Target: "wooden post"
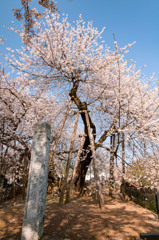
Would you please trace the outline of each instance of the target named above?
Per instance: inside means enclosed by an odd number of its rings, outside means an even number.
[[[24,161],[25,163],[24,156],[21,161],[22,162],[23,170],[22,183],[22,200],[25,200],[25,166]]]
[[[126,195],[125,190],[125,181],[124,177],[125,173],[125,137],[123,131],[122,133],[122,187],[123,185],[122,189],[122,193],[124,200]]]
[[[73,181],[75,177],[77,167],[80,160],[80,156],[82,149],[85,139],[85,135],[82,135],[82,139],[81,140],[80,145],[76,159],[73,172],[71,180],[68,191],[67,190],[66,199],[66,203],[69,203],[70,201],[71,192],[73,187]]]
[[[111,197],[113,196],[114,182],[114,157],[115,141],[115,137],[114,133],[111,137],[110,135],[110,169],[109,184],[109,196]]]
[[[90,163],[90,183],[91,181],[92,174],[91,167],[92,167]]]
[[[54,156],[55,150],[57,146],[57,144],[59,140],[63,129],[67,118],[69,112],[73,101],[71,100],[70,100],[67,110],[63,119],[62,123],[55,139],[55,141],[53,147],[51,151],[51,155],[49,160],[49,164],[52,164],[50,163],[54,162]]]
[[[14,174],[13,188],[13,202],[14,200],[13,205],[16,206],[16,182],[14,181],[16,181],[15,177],[15,173]]]
[[[14,171],[14,176],[13,189],[13,197],[14,201],[13,205],[16,206],[16,171]],[[14,146],[16,149],[16,140],[14,140]],[[15,160],[17,156],[16,157],[16,152],[15,150],[14,156]]]
[[[122,134],[122,173],[125,174],[125,137],[123,131]]]
[[[155,193],[155,197],[156,205],[156,209],[158,217],[159,219],[159,194],[156,188]]]
[[[27,191],[27,195],[25,203],[24,218],[23,222],[21,240],[37,240],[41,238],[43,233],[44,227],[44,222],[46,203],[47,184],[48,178],[48,170],[49,152],[50,138],[51,130],[50,126],[46,123],[40,124],[34,124],[34,131],[32,143],[31,160],[29,172]]]
[[[27,176],[27,167],[29,160],[28,162],[28,157],[24,155],[22,162],[23,168],[23,172],[24,170],[23,175],[23,180],[22,178],[23,183],[23,187],[21,188],[23,188],[22,191],[22,199],[25,200],[26,194],[26,190]]]
[[[88,135],[90,140],[90,144],[92,153],[93,166],[94,170],[94,176],[96,184],[96,188],[98,200],[99,206],[102,210],[102,207],[104,210],[104,200],[103,196],[100,182],[96,163],[95,151],[95,147],[93,135],[92,136],[91,130],[88,114],[86,109],[85,112],[86,120],[88,131]]]
[[[73,149],[75,139],[76,133],[78,122],[79,116],[79,112],[77,112],[77,114],[75,122],[74,129],[72,135],[70,147],[68,158],[65,172],[64,181],[61,193],[60,195],[59,204],[62,205],[64,200],[64,195],[67,183],[68,176],[69,172],[70,165]]]

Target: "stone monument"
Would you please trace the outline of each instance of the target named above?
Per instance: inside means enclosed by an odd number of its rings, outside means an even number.
[[[48,173],[49,151],[50,138],[51,132],[51,128],[49,124],[45,123],[35,124],[33,130],[34,131],[33,135],[31,155],[31,160],[29,172],[28,182],[27,193],[24,212],[24,218],[23,222],[21,240],[37,240],[41,238],[43,233],[44,227],[44,221],[46,205],[47,184],[48,178]]]

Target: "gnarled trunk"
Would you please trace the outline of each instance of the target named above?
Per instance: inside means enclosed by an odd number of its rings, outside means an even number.
[[[90,141],[88,136],[86,136],[85,141],[83,146],[82,151],[80,155],[80,161],[79,161],[76,169],[76,173],[74,179],[73,178],[73,183],[74,183],[78,190],[82,192],[83,187],[85,182],[85,178],[87,171],[92,159],[92,152],[90,148]]]
[[[82,120],[83,120],[85,136],[85,140],[80,156],[80,160],[76,169],[76,173],[74,177],[73,182],[77,188],[81,193],[85,182],[85,178],[90,162],[91,164],[92,156],[92,152],[90,146],[90,142],[88,134],[88,128],[86,120],[85,112],[82,110],[87,110],[87,106],[86,102],[81,102],[77,95],[78,83],[79,82],[75,81],[73,86],[71,90],[70,95],[71,98],[74,102],[78,108],[80,112]],[[96,128],[91,119],[89,113],[88,114],[90,126],[92,130],[92,134],[94,135],[94,140],[95,138],[96,132]]]

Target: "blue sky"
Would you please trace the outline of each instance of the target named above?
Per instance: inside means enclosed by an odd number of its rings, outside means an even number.
[[[105,41],[113,51],[113,34],[114,32],[119,46],[122,47],[129,43],[136,41],[136,44],[130,48],[130,52],[126,58],[135,60],[137,63],[137,67],[148,66],[143,71],[148,76],[155,72],[155,76],[159,79],[159,0],[56,0],[59,12],[68,14],[70,23],[74,20],[78,19],[80,13],[86,22],[92,20],[94,26],[100,30],[104,27],[107,27],[102,36]],[[5,26],[11,26],[14,19],[16,26],[21,24],[13,17],[12,8],[18,8],[20,5],[20,0],[0,0],[0,38],[4,35],[7,39],[4,45],[0,45],[0,52],[5,52],[5,47],[9,46],[13,48],[19,48],[21,45],[21,41],[17,34],[2,27]],[[39,7],[37,3],[38,0],[31,0],[33,1],[32,5]]]

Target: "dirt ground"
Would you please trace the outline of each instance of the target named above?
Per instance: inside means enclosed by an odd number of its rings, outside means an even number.
[[[138,238],[140,233],[145,232],[159,232],[159,221],[156,215],[148,210],[141,207],[130,201],[128,202],[124,202],[119,195],[115,195],[113,199],[106,195],[105,196],[105,210],[100,210],[95,201],[90,197],[83,196],[83,197],[74,199],[71,203],[61,206],[58,205],[57,199],[55,199],[48,197],[44,233],[42,240],[116,240],[132,240]],[[12,201],[8,201],[0,205],[0,240],[20,240],[20,234],[23,220],[24,202],[19,202],[14,207]]]

